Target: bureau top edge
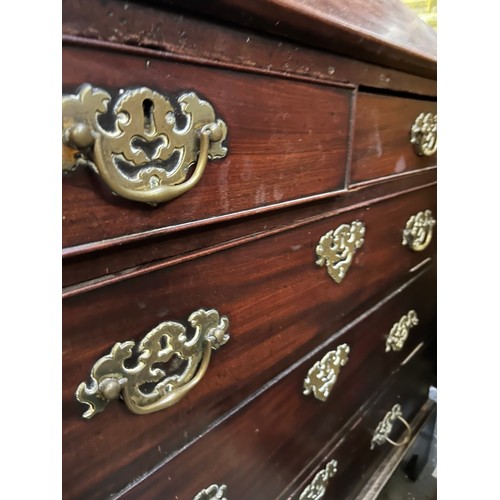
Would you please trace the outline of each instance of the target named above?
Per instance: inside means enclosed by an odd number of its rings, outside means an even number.
[[[279,75],[288,78],[305,78],[325,83],[345,85],[361,85],[370,88],[434,97],[437,93],[436,76],[419,76],[405,70],[395,68],[375,58],[362,60],[352,54],[340,54],[341,43],[335,44],[333,52],[323,47],[313,47],[305,40],[294,41],[287,35],[279,35],[260,32],[251,27],[241,27],[224,24],[207,16],[196,18],[173,9],[158,8],[150,5],[142,6],[117,0],[111,0],[105,3],[91,0],[84,5],[78,0],[64,0],[63,5],[63,20],[62,27],[64,43],[101,46],[107,44],[117,49],[127,51],[142,51],[146,57],[151,54],[157,57],[178,58],[194,63],[231,68],[236,70]]]
[[[424,22],[411,10],[401,2],[390,0],[381,0],[368,4],[360,0],[350,1],[347,7],[343,0],[311,0],[307,2],[300,0],[262,0],[251,2],[239,0],[214,0],[208,4],[191,0],[158,0],[153,3],[162,7],[166,4],[191,11],[197,15],[207,16],[280,36],[284,36],[303,43],[363,60],[402,70],[425,77],[435,78],[437,69],[437,35],[435,30]]]

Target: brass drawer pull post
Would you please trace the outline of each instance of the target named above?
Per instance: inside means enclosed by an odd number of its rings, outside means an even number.
[[[81,383],[76,392],[77,400],[89,406],[82,417],[89,419],[99,412],[103,411],[111,400],[121,397],[129,410],[136,414],[145,414],[155,412],[174,405],[188,393],[204,376],[211,358],[211,350],[216,350],[229,340],[228,328],[230,324],[226,316],[220,316],[217,311],[200,309],[190,315],[189,321],[195,332],[190,340],[186,335],[186,329],[182,324],[171,321],[162,323],[147,334],[141,341],[136,350],[137,357],[133,367],[130,367],[130,359],[133,355],[134,341],[119,342],[114,345],[109,354],[99,359],[91,369],[91,384]],[[171,375],[157,365],[170,362]]]
[[[372,449],[387,442],[392,445],[398,447],[402,446],[408,443],[411,437],[412,430],[407,421],[403,418],[402,413],[401,406],[397,403],[385,416],[383,420],[377,425],[371,443],[371,449]],[[401,442],[395,442],[388,437],[392,430],[393,425],[396,419],[402,422],[407,431]]]
[[[169,100],[157,92],[145,87],[130,89],[121,92],[110,112],[111,95],[102,89],[83,84],[77,94],[63,96],[62,104],[63,122],[63,171],[69,171],[82,164],[91,166],[114,193],[128,199],[153,204],[164,202],[180,196],[198,183],[205,169],[208,159],[219,159],[226,155],[227,149],[221,145],[226,138],[227,128],[224,122],[216,117],[213,107],[207,102],[200,99],[194,92],[184,93],[176,100],[186,124],[179,127],[175,110]],[[98,117],[111,114],[113,123],[109,128],[104,128]],[[196,163],[194,173],[186,180],[190,167]]]

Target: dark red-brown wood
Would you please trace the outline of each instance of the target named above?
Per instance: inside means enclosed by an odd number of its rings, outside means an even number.
[[[65,90],[73,92],[84,82],[116,92],[123,87],[148,86],[168,95],[179,96],[182,92],[193,91],[211,103],[228,128],[228,155],[222,160],[210,161],[199,183],[183,196],[157,207],[126,200],[114,195],[90,169],[80,168],[63,177],[63,246],[68,247],[166,227],[178,224],[275,204],[320,193],[337,191],[344,188],[347,153],[351,91],[330,86],[309,84],[153,59],[147,64],[144,58],[110,52],[65,47],[63,51],[65,73],[63,79]]]
[[[351,438],[349,430],[342,427],[370,396],[380,391],[389,375],[423,338],[428,335],[433,315],[432,307],[426,303],[428,281],[424,279],[411,285],[365,320],[339,336],[333,336],[333,341],[318,353],[303,362],[289,374],[240,411],[140,483],[124,498],[170,498],[191,499],[203,488],[213,483],[227,485],[229,497],[248,500],[276,498],[316,457],[332,439]],[[367,452],[356,454],[362,466],[357,465],[350,472],[351,478],[373,463],[387,452],[387,447],[369,453],[370,439],[366,435],[395,403],[401,401],[406,417],[411,419],[416,408],[421,405],[422,388],[426,386],[422,379],[408,380],[406,373],[403,390],[392,387],[386,397],[365,409],[366,417],[353,434],[360,439],[361,449],[365,448]],[[303,380],[311,365],[329,351],[345,341],[351,348],[349,360],[342,369],[327,401],[323,402],[302,394]],[[422,311],[422,322],[411,334],[403,351],[389,354],[384,353],[385,336],[393,322],[413,306]],[[350,467],[346,459],[354,457],[352,452],[346,457],[338,452],[342,472]],[[396,425],[392,437],[398,438],[401,431]],[[418,373],[412,365],[412,375]]]
[[[385,0],[369,6],[364,2],[277,0],[196,2],[160,0],[146,3],[115,0],[63,0],[63,94],[86,81],[114,90],[131,85],[149,85],[171,95],[188,87],[213,103],[229,126],[227,159],[209,164],[201,183],[191,193],[160,208],[141,207],[113,196],[90,171],[78,171],[63,179],[64,300],[63,307],[63,498],[107,498],[121,492],[130,498],[176,498],[191,500],[197,492],[215,482],[228,484],[228,498],[297,498],[327,459],[338,459],[338,471],[325,498],[349,500],[369,481],[389,452],[387,447],[370,452],[368,444],[376,424],[396,401],[410,420],[425,399],[435,363],[421,349],[403,369],[393,370],[419,342],[429,342],[435,331],[435,238],[427,251],[415,253],[401,246],[401,231],[410,215],[430,207],[436,215],[435,163],[415,163],[400,137],[409,138],[409,104],[435,104],[435,34],[396,0]],[[199,307],[214,307],[231,318],[231,341],[215,353],[204,380],[181,402],[166,411],[138,418],[117,401],[88,423],[81,418],[84,407],[73,397],[77,385],[88,377],[92,365],[117,341],[140,338],[162,320],[185,320]],[[334,283],[315,263],[314,247],[323,233],[356,217],[367,224],[366,240],[341,286]],[[327,404],[301,395],[303,378],[316,358],[345,340],[351,344],[352,351]],[[394,322],[411,308],[416,309],[422,322],[413,329],[402,353],[384,353],[384,337]],[[384,151],[373,153],[373,127],[378,127]]]
[[[269,212],[264,218],[258,214],[235,218],[192,228],[188,226],[185,230],[163,228],[163,235],[135,240],[130,237],[124,237],[123,241],[108,248],[101,242],[81,248],[81,253],[74,251],[66,251],[63,263],[63,286],[68,287],[64,293],[76,293],[77,289],[88,284],[77,285],[85,281],[93,280],[93,285],[97,286],[99,281],[108,279],[109,275],[122,278],[142,272],[145,264],[170,258],[178,262],[190,260],[201,254],[213,253],[222,247],[235,246],[243,243],[285,231],[291,227],[332,216],[356,207],[367,206],[376,200],[392,197],[407,191],[417,190],[436,182],[436,169],[426,169],[413,175],[397,176],[383,182],[353,189],[348,192],[311,202],[305,205],[300,203]],[[89,251],[93,253],[89,259]]]
[[[415,13],[398,0],[382,0],[368,3],[361,0],[351,0],[348,4],[342,0],[286,0],[256,0],[249,2],[242,0],[214,0],[208,4],[191,0],[156,0],[159,5],[172,4],[195,12],[266,31],[326,49],[331,52],[345,54],[352,57],[407,71],[432,78],[436,78],[436,31],[422,21]]]
[[[126,51],[138,51],[146,57],[152,54],[196,62],[206,65],[223,66],[240,70],[295,77],[361,85],[369,87],[427,95],[437,95],[436,81],[375,64],[365,63],[325,51],[311,49],[307,45],[292,43],[285,38],[280,39],[251,30],[244,30],[208,19],[190,17],[168,9],[158,9],[150,5],[112,0],[104,2],[97,0],[63,0],[62,27],[64,36],[79,39],[80,43],[112,43]]]
[[[363,93],[358,93],[357,98],[351,170],[351,183],[353,184],[386,176],[396,175],[431,166],[437,166],[437,154],[430,156],[419,156],[410,141],[411,136],[410,131],[415,120],[420,113],[436,113],[436,101],[418,100]]]
[[[191,440],[219,417],[329,335],[333,327],[352,311],[362,312],[364,303],[389,289],[411,274],[410,269],[435,253],[435,240],[425,252],[414,253],[401,245],[401,233],[408,217],[425,207],[435,210],[435,189],[431,187],[422,192],[413,193],[305,226],[175,266],[158,268],[153,272],[73,296],[63,301],[63,350],[64,479],[67,489],[78,480],[89,492],[97,488],[111,492],[123,487],[123,477],[135,477],[153,467],[161,458]],[[207,377],[208,383],[199,385],[173,410],[138,418],[128,413],[122,405],[113,405],[89,422],[81,421],[83,407],[74,399],[74,392],[79,383],[87,378],[92,366],[115,342],[140,338],[159,323],[166,320],[186,320],[191,313],[202,307],[215,308],[231,320],[231,341],[216,353]],[[361,219],[366,225],[365,243],[357,253],[344,281],[339,286],[328,275],[325,268],[316,267],[314,250],[321,236],[339,224]],[[126,464],[126,474],[119,471]]]

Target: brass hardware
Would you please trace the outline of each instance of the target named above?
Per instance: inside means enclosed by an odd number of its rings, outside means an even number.
[[[399,321],[393,325],[386,341],[385,353],[391,350],[396,351],[400,351],[403,347],[405,342],[408,337],[410,329],[418,324],[419,322],[416,312],[414,310],[410,310],[406,315],[403,315]]]
[[[435,154],[437,150],[437,115],[430,113],[420,113],[411,128],[411,137],[410,142],[413,144],[418,155],[423,156],[431,156]]]
[[[342,224],[337,229],[327,232],[320,240],[316,248],[316,252],[318,259],[315,264],[322,266],[326,263],[328,273],[336,283],[340,283],[344,278],[352,262],[354,254],[364,244],[365,227],[363,223],[359,221],[355,221],[350,224]]]
[[[338,464],[336,460],[331,460],[326,464],[325,468],[319,471],[311,482],[303,491],[298,500],[321,500],[324,496],[330,479],[334,476],[337,471],[337,466]]]
[[[425,210],[411,216],[407,222],[403,234],[402,244],[408,247],[414,251],[422,251],[426,249],[432,240],[433,232],[433,228],[437,221],[433,217],[431,210]]]
[[[410,426],[402,416],[401,406],[397,404],[388,412],[387,412],[383,420],[377,425],[371,443],[371,449],[374,449],[376,445],[381,445],[387,442],[396,447],[405,445],[410,439],[412,431]],[[407,432],[401,442],[395,442],[388,437],[392,430],[393,425],[397,418],[399,420],[405,425]]]
[[[336,381],[341,368],[347,363],[350,350],[348,344],[342,344],[335,350],[328,352],[321,360],[316,362],[309,370],[304,382],[304,387],[303,394],[308,396],[312,392],[315,398],[323,402],[327,400]]]
[[[227,500],[226,493],[227,485],[224,484],[220,486],[215,484],[213,484],[207,488],[200,491],[192,500]]]
[[[118,342],[114,345],[110,353],[99,359],[91,369],[91,384],[81,383],[76,392],[77,400],[89,406],[82,417],[89,419],[106,408],[110,400],[122,398],[129,410],[136,414],[147,414],[172,406],[185,396],[205,375],[211,356],[211,351],[217,349],[229,340],[229,334],[225,332],[229,326],[228,317],[219,315],[216,310],[205,310],[201,309],[192,313],[188,320],[195,332],[191,338],[186,337],[186,329],[182,324],[171,321],[162,323],[147,334],[140,342],[132,359],[135,341]],[[170,362],[167,372],[157,365]]]
[[[227,126],[221,119],[217,119],[213,108],[209,103],[200,99],[194,92],[184,93],[177,99],[176,108],[162,95],[148,88],[142,87],[121,91],[112,107],[108,106],[112,96],[102,89],[84,83],[75,95],[65,95],[62,100],[63,126],[63,171],[68,171],[80,165],[88,165],[99,174],[113,192],[127,199],[155,204],[176,198],[196,185],[202,176],[208,159],[222,159],[228,150],[222,145],[227,133]],[[113,122],[104,127],[98,118],[105,117]],[[186,181],[190,166],[197,163],[190,178]]]

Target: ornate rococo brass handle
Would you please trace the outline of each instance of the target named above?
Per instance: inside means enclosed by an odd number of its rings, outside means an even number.
[[[354,255],[359,248],[363,245],[366,230],[364,224],[359,221],[355,221],[350,224],[342,224],[334,230],[329,231],[322,236],[316,248],[316,254],[319,259],[315,262],[319,266],[326,265],[329,276],[337,283],[341,283],[345,276],[353,260]]]
[[[377,425],[371,443],[371,449],[375,449],[375,446],[379,446],[387,442],[392,445],[397,447],[405,445],[410,439],[412,431],[410,426],[403,417],[401,407],[399,404],[395,404],[389,412],[387,412],[383,420]],[[396,419],[400,420],[406,428],[407,431],[403,439],[399,442],[395,442],[388,437],[392,430],[393,425]]]
[[[418,316],[414,310],[410,310],[406,315],[403,315],[399,321],[393,325],[386,341],[386,345],[385,352],[394,351],[400,351],[403,347],[408,337],[410,329],[419,324]]]
[[[320,500],[324,498],[330,480],[336,473],[338,464],[336,460],[330,460],[325,466],[325,467],[318,472],[310,484],[304,489],[299,498],[299,500]]]
[[[82,164],[91,166],[114,193],[128,199],[153,204],[164,202],[180,196],[198,183],[205,169],[208,159],[223,158],[228,150],[222,145],[227,133],[226,124],[215,116],[214,108],[207,102],[200,99],[194,92],[184,93],[177,99],[176,108],[162,95],[148,88],[142,87],[122,91],[110,108],[111,95],[102,89],[83,84],[76,95],[63,95],[62,108],[63,171],[68,171]],[[187,181],[189,168],[196,163],[194,170]],[[101,119],[110,123],[106,127],[101,123]]]
[[[327,400],[336,381],[341,369],[348,361],[348,356],[351,348],[345,343],[330,351],[320,360],[315,363],[309,370],[303,385],[304,389],[302,394],[306,395],[313,394],[315,398],[323,402]]]
[[[433,229],[436,223],[436,221],[433,216],[431,210],[425,210],[411,216],[407,222],[404,230],[403,231],[403,237],[402,244],[409,247],[412,251],[423,251],[428,247],[432,239],[433,233]]]
[[[437,115],[430,113],[420,113],[411,128],[411,136],[410,141],[414,146],[416,153],[421,156],[433,156],[437,151]]]
[[[220,315],[216,310],[200,310],[190,314],[189,321],[195,332],[190,339],[186,334],[186,329],[182,324],[171,321],[162,323],[147,334],[136,347],[134,341],[119,342],[114,345],[110,353],[97,361],[91,371],[91,381],[88,385],[82,381],[76,392],[77,400],[89,406],[82,416],[87,419],[104,410],[110,401],[121,397],[130,411],[136,414],[146,414],[155,412],[174,405],[188,393],[204,376],[211,358],[211,352],[223,345],[230,339],[227,330],[229,326],[228,318]],[[168,364],[164,370],[158,364]]]

